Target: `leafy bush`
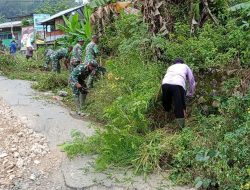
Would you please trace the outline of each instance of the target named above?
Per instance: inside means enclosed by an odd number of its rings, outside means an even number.
[[[106,49],[105,53],[110,57],[106,62],[107,74],[102,80],[97,82],[94,90],[90,92],[87,109],[90,113],[105,123],[105,130],[98,131],[95,136],[88,138],[74,138],[72,142],[65,144],[64,149],[70,156],[86,153],[98,153],[97,168],[103,169],[111,165],[120,166],[132,166],[136,172],[149,173],[160,167],[171,169],[171,179],[177,183],[187,184],[192,181],[197,188],[210,189],[240,189],[248,180],[247,170],[250,162],[249,142],[250,136],[249,123],[250,91],[244,96],[234,92],[241,82],[238,76],[225,75],[224,71],[216,73],[215,66],[219,71],[228,68],[240,67],[237,63],[239,58],[242,64],[249,64],[249,55],[242,52],[249,52],[247,45],[247,33],[242,28],[238,28],[234,21],[230,21],[224,26],[214,26],[207,23],[193,38],[188,35],[188,26],[183,23],[177,23],[175,33],[170,34],[170,39],[167,40],[159,36],[152,37],[147,34],[147,27],[141,21],[140,16],[128,15],[123,15],[116,22],[108,27],[103,37],[101,46]],[[202,85],[198,86],[198,95],[206,96],[209,101],[205,101],[206,106],[214,111],[204,114],[203,109],[204,105],[200,105],[196,99],[193,103],[191,117],[187,119],[187,127],[181,131],[177,131],[172,123],[166,123],[151,117],[152,114],[160,115],[163,110],[159,106],[158,98],[161,78],[164,71],[164,65],[153,61],[157,50],[163,53],[166,63],[170,63],[175,57],[182,57],[195,69]],[[216,76],[216,88],[211,83],[211,79]],[[159,129],[160,122],[165,123],[164,129]],[[213,101],[218,101],[218,105],[212,105]],[[158,113],[152,113],[157,109]],[[216,75],[210,75],[215,72]]]
[[[244,97],[232,96],[222,100],[219,110],[221,115],[211,115],[207,117],[200,115],[195,122],[191,123],[193,127],[189,129],[196,133],[196,138],[192,146],[184,148],[174,156],[175,158],[172,163],[174,168],[176,168],[173,174],[176,178],[177,173],[186,178],[185,172],[190,174],[190,169],[193,177],[197,176],[196,185],[201,187],[208,188],[212,186],[218,186],[222,189],[240,189],[240,187],[245,181],[247,177],[247,167],[250,162],[249,158],[250,152],[248,147],[250,135],[249,130],[250,127],[249,122],[249,105],[250,92]],[[204,179],[208,180],[211,183],[205,184]]]
[[[189,29],[186,24],[176,23],[175,32],[170,35],[170,40],[168,41],[159,37],[154,38],[153,44],[157,47],[161,48],[164,52],[165,59],[169,62],[177,57],[181,57],[190,65],[195,69],[201,68],[216,67],[220,68],[221,67],[226,66],[239,60],[243,64],[248,65],[250,61],[249,52],[249,47],[247,44],[249,38],[249,34],[242,28],[238,27],[235,20],[230,20],[226,26],[214,26],[210,24],[206,24],[203,28],[199,29],[197,36],[191,37],[188,35]]]

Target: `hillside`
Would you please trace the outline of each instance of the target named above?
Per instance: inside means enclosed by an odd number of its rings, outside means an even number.
[[[0,0],[0,22],[6,21],[7,18],[11,18],[30,14],[35,12],[42,13],[46,13],[53,14],[59,11],[78,5],[75,1],[76,0]],[[15,18],[16,21],[19,18]]]

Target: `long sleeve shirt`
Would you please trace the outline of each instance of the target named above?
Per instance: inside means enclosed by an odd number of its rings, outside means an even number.
[[[11,54],[15,54],[17,49],[16,44],[15,42],[11,42],[10,47],[10,52]]]
[[[188,95],[192,97],[195,91],[195,80],[192,72],[190,68],[185,64],[182,64],[178,63],[173,65],[168,68],[166,74],[163,79],[162,84],[169,84],[182,86],[186,91],[186,81],[190,82],[189,83],[189,88]]]
[[[57,50],[54,52],[54,57],[59,60],[63,58],[67,58],[66,59],[69,57],[69,53],[67,48],[61,48]]]
[[[81,64],[79,65],[75,68],[74,69],[71,74],[70,79],[69,81],[71,86],[76,86],[77,82],[78,83],[82,85],[86,82],[84,82],[90,74],[91,72],[88,70],[87,65]]]
[[[84,64],[87,64],[91,61],[96,61],[96,58],[99,52],[97,45],[93,42],[91,41],[86,47],[86,54],[84,62]]]
[[[81,45],[77,43],[73,48],[72,53],[71,59],[77,61],[82,62],[82,46]]]
[[[27,45],[26,51],[26,55],[29,56],[33,56],[33,54],[34,48],[32,44],[31,43],[28,47]]]
[[[49,48],[49,50],[48,48],[45,52],[45,57],[50,57],[53,53],[54,51],[53,50]]]

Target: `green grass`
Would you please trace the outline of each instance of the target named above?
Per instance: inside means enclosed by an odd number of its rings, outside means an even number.
[[[165,39],[160,36],[152,37],[147,32],[147,27],[141,22],[140,18],[133,15],[126,16],[122,15],[120,19],[108,27],[102,37],[102,47],[112,53],[105,65],[108,72],[104,79],[95,83],[95,87],[90,93],[87,110],[95,117],[106,124],[104,130],[89,138],[79,139],[73,138],[72,142],[65,143],[63,148],[70,157],[80,154],[88,154],[97,153],[96,168],[103,169],[113,166],[131,167],[138,173],[147,174],[159,169],[166,169],[171,171],[171,179],[178,184],[191,184],[207,189],[222,189],[237,190],[249,180],[247,172],[250,161],[249,142],[250,136],[249,129],[250,125],[249,120],[250,92],[245,91],[245,96],[239,85],[243,75],[240,74],[241,70],[249,61],[249,57],[244,53],[249,51],[246,44],[247,32],[238,27],[233,20],[227,24],[216,27],[211,24],[207,24],[194,36],[189,36],[189,27],[182,23],[176,23],[176,32],[170,35],[170,39]],[[196,96],[188,106],[189,114],[186,124],[186,128],[182,131],[178,130],[174,122],[167,122],[160,100],[160,87],[161,79],[169,63],[176,57],[183,57],[192,68],[196,71],[195,76],[198,81]],[[162,59],[165,60],[164,64],[155,62],[154,51],[158,47],[162,52]],[[238,69],[236,74],[225,74],[232,69]],[[203,96],[206,102],[200,104],[197,100]],[[214,101],[218,102],[218,108],[212,105]],[[239,57],[243,65],[239,65]],[[228,37],[224,37],[226,31]]]
[[[31,88],[41,91],[53,91],[56,95],[59,90],[63,90],[68,92],[68,96],[63,99],[63,102],[69,107],[74,109],[74,104],[72,100],[72,93],[70,87],[68,87],[68,83],[69,71],[62,67],[62,73],[58,74],[47,71],[43,71],[43,67],[44,61],[42,56],[40,56],[44,53],[40,50],[38,54],[39,55],[35,54],[34,59],[26,60],[25,56],[19,54],[14,58],[9,55],[4,55],[0,57],[0,66],[1,74],[11,79],[18,79],[32,81],[34,82]]]
[[[250,180],[247,172],[249,168],[250,158],[249,142],[250,136],[250,93],[248,89],[249,79],[249,69],[242,70],[249,62],[249,49],[247,45],[248,31],[238,26],[236,20],[232,19],[224,25],[215,26],[209,22],[193,36],[189,36],[190,29],[186,23],[176,22],[175,31],[171,33],[168,39],[148,34],[147,26],[143,23],[140,16],[130,15],[121,15],[120,19],[108,26],[101,40],[101,45],[107,52],[112,52],[112,56],[105,55],[107,59],[105,66],[108,72],[103,79],[95,82],[95,88],[91,90],[88,99],[87,110],[91,115],[104,123],[103,130],[98,130],[94,136],[86,138],[76,131],[72,135],[72,142],[68,142],[62,145],[62,149],[71,157],[84,154],[97,154],[96,169],[105,169],[111,166],[126,167],[132,168],[138,173],[148,174],[161,168],[171,172],[170,178],[176,183],[183,184],[192,184],[197,187],[205,189],[238,190]],[[195,76],[198,83],[196,97],[188,107],[190,112],[186,124],[186,129],[178,130],[174,122],[167,122],[160,100],[160,83],[169,63],[175,58],[181,56],[196,71]],[[63,88],[69,91],[65,83],[67,74],[55,75],[39,71],[41,63],[36,62],[28,63],[22,62],[18,64],[7,58],[6,64],[0,66],[7,76],[32,80],[37,82],[34,87],[40,90],[53,90]],[[164,62],[156,62],[155,55],[159,48],[162,53],[161,58]],[[72,103],[69,96],[65,100],[68,106]],[[237,72],[230,74],[226,72],[235,68]],[[198,99],[203,97],[206,101],[200,104]],[[217,106],[212,105],[216,100]]]

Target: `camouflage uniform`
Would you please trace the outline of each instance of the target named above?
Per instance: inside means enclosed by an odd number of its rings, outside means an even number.
[[[70,72],[72,72],[74,68],[82,62],[82,46],[78,43],[73,47],[72,54],[70,62]]]
[[[55,52],[53,50],[49,48],[49,50],[48,48],[45,52],[45,62],[44,67],[47,71],[50,62],[52,62],[52,56],[51,55]]]
[[[97,45],[93,42],[91,41],[86,47],[86,54],[84,63],[86,66],[89,62],[93,61],[97,63],[96,56],[97,58],[97,55],[99,52]],[[91,74],[88,78],[88,83],[90,88],[94,87],[93,86],[94,74]]]
[[[66,60],[69,56],[69,53],[67,48],[61,48],[55,51],[54,52],[51,56],[52,62],[52,71],[60,73],[61,68],[60,61],[61,59],[66,58]]]
[[[93,42],[90,42],[86,47],[86,54],[84,64],[88,64],[89,62],[94,60],[95,62],[96,60],[97,54],[99,53],[97,45]]]
[[[71,86],[73,93],[75,104],[76,104],[77,112],[79,115],[81,108],[82,108],[84,104],[86,99],[87,93],[82,93],[81,90],[76,87],[77,82],[78,83],[82,85],[81,86],[86,88],[87,86],[85,83],[85,81],[91,73],[91,71],[89,71],[87,65],[81,64],[76,67],[75,67],[71,73],[71,75],[69,79],[69,85]]]

